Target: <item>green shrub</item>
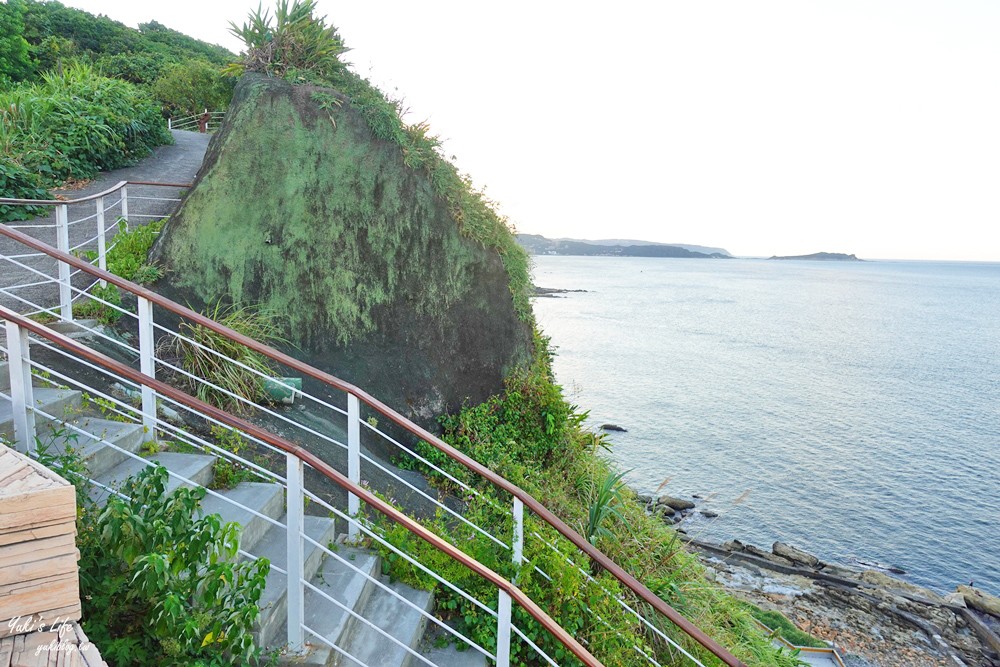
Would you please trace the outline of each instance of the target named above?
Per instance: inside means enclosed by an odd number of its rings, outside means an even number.
[[[163,227],[165,220],[158,220],[128,230],[124,222],[119,222],[119,232],[114,237],[106,256],[107,270],[125,279],[142,284],[154,282],[161,276],[161,270],[148,262],[149,251]]]
[[[215,110],[224,109],[228,106],[233,94],[234,79],[223,76],[219,68],[205,61],[196,60],[169,65],[153,85],[153,92],[170,116],[185,116],[201,113],[204,109]]]
[[[5,156],[0,156],[0,196],[7,198],[28,199],[50,199],[48,192],[40,186],[38,177]],[[44,215],[47,211],[47,207],[41,206],[19,206],[0,204],[0,222],[4,222],[30,219],[37,216]],[[5,131],[0,128],[0,136]]]
[[[166,493],[167,471],[161,466],[150,467],[122,483],[118,495],[109,496],[103,508],[90,499],[84,464],[69,438],[63,438],[63,451],[47,443],[39,446],[39,460],[76,484],[78,503],[77,535],[84,630],[100,648],[102,657],[115,667],[139,664],[176,665],[216,665],[245,664],[260,657],[261,651],[254,643],[252,633],[270,564],[267,559],[241,563],[237,556],[241,529],[237,523],[222,523],[218,514],[198,517],[205,489],[180,488]]]
[[[22,85],[0,94],[0,120],[5,127],[0,138],[1,156],[32,172],[40,174],[42,185],[52,185],[69,178],[90,178],[98,172],[127,166],[148,155],[155,146],[173,141],[157,107],[144,91],[124,81],[102,77],[90,66],[78,63],[44,74],[40,83]]]

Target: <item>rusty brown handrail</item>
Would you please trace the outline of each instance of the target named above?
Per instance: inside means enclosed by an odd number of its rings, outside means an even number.
[[[43,325],[22,316],[0,305],[0,319],[8,320],[130,381],[152,388],[158,393],[193,410],[241,431],[278,449],[295,456],[315,469],[346,491],[355,495],[394,522],[401,525],[432,546],[460,563],[505,592],[588,667],[604,667],[602,663],[513,583],[433,533],[365,488],[352,482],[316,455],[270,432],[202,401],[81,344]]]
[[[729,667],[747,667],[739,659],[678,612],[566,524],[532,496],[517,486],[409,420],[377,399],[355,386],[216,322],[207,317],[107,271],[95,267],[83,260],[57,250],[48,245],[10,227],[0,224],[0,233],[146,299],[167,310],[223,335],[296,371],[345,392],[353,394],[366,404],[405,430],[427,442],[451,458],[520,500],[528,508],[645,602],[654,608]]]
[[[193,184],[166,183],[139,181],[121,181],[113,186],[101,192],[71,200],[40,200],[5,198],[0,198],[0,204],[9,205],[42,205],[46,206],[69,205],[87,202],[107,195],[129,185],[156,186],[183,188],[190,188]]]

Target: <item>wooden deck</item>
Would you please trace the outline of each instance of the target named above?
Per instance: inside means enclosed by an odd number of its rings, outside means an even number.
[[[97,649],[88,640],[80,626],[75,623],[66,623],[50,631],[39,631],[0,639],[0,667],[107,667],[107,663],[103,661]]]
[[[75,545],[76,497],[74,487],[57,475],[26,456],[0,445],[0,637],[6,637],[56,623],[79,620],[81,615],[77,561],[80,555]]]

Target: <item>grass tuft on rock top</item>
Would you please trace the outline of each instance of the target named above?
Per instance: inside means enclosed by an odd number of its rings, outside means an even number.
[[[246,47],[241,60],[229,66],[228,73],[237,75],[247,72],[257,72],[282,77],[294,83],[305,83],[332,87],[344,94],[352,107],[361,114],[374,137],[398,145],[407,168],[428,174],[437,196],[446,202],[448,210],[464,234],[483,245],[497,250],[510,277],[509,284],[516,313],[524,322],[534,322],[529,300],[531,286],[529,257],[516,241],[509,220],[497,212],[495,203],[473,185],[471,177],[460,172],[442,153],[440,139],[432,134],[426,121],[408,125],[403,119],[405,111],[401,101],[390,98],[369,81],[349,69],[342,57],[348,50],[336,28],[326,23],[326,17],[315,16],[315,0],[279,0],[274,18],[259,11],[251,12],[246,22],[240,26],[231,23],[231,32],[243,41]],[[329,95],[334,104],[319,102],[326,111],[335,127],[339,103]]]

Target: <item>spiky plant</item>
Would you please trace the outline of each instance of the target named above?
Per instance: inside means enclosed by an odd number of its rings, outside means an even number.
[[[326,16],[315,17],[316,0],[279,0],[273,17],[260,7],[248,15],[248,21],[239,26],[230,21],[230,32],[243,41],[246,47],[240,62],[231,64],[229,73],[259,72],[281,77],[294,73],[327,80],[344,70],[347,64],[340,57],[348,51],[336,28],[326,23]]]
[[[178,327],[182,336],[165,337],[158,348],[161,354],[174,360],[188,375],[178,374],[177,383],[201,400],[237,414],[247,414],[253,411],[253,404],[265,400],[264,378],[273,374],[271,363],[267,357],[227,337],[201,325],[184,322]],[[220,301],[206,313],[209,318],[261,343],[269,344],[283,341],[276,315],[247,306],[224,307]]]

